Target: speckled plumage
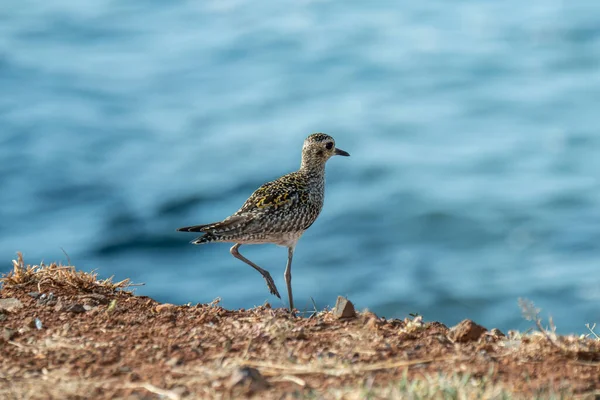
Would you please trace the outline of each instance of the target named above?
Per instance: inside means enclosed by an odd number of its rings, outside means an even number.
[[[287,282],[291,280],[291,260],[296,243],[306,229],[312,225],[322,209],[324,198],[325,174],[325,163],[333,155],[350,155],[344,151],[336,148],[332,137],[323,133],[316,133],[307,137],[304,143],[300,169],[261,186],[250,196],[238,211],[220,222],[179,228],[178,231],[203,232],[203,235],[195,239],[190,243],[199,244],[214,242],[236,242],[231,251],[233,255],[257,269],[267,281],[271,293],[280,297],[274,283],[267,272],[243,257],[237,250],[243,244],[254,244],[271,243],[288,247],[289,251],[285,277]],[[288,283],[288,292],[290,299],[290,309],[294,310],[290,283]]]

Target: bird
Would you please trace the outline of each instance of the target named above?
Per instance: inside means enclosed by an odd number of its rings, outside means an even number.
[[[207,224],[182,227],[176,230],[182,232],[199,232],[204,233],[189,243],[196,245],[219,242],[235,243],[230,249],[230,253],[259,272],[265,280],[271,294],[281,299],[279,292],[269,272],[255,264],[240,253],[239,248],[246,244],[274,244],[288,248],[288,254],[284,277],[287,288],[290,312],[294,314],[294,305],[291,282],[292,277],[291,273],[292,261],[297,242],[306,230],[315,222],[323,207],[325,183],[325,164],[333,156],[350,156],[349,153],[336,147],[333,137],[324,133],[312,133],[304,140],[300,168],[279,178],[264,184],[252,193],[238,211],[221,221]]]

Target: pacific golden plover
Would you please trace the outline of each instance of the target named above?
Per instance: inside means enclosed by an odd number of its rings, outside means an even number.
[[[252,194],[238,211],[222,221],[209,224],[183,227],[176,230],[187,232],[203,232],[203,235],[190,242],[194,245],[214,242],[230,242],[235,243],[230,250],[232,255],[256,269],[265,279],[271,294],[281,298],[274,282],[269,272],[261,268],[240,254],[239,249],[242,244],[263,244],[270,243],[288,247],[288,258],[284,275],[288,292],[290,312],[294,312],[294,307],[291,283],[291,267],[294,250],[297,242],[306,229],[310,227],[320,214],[324,201],[325,167],[326,161],[334,155],[349,156],[349,153],[335,147],[334,139],[325,133],[315,133],[308,136],[304,142],[300,169],[261,186]]]

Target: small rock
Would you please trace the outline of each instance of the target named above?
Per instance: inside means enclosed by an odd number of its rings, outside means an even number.
[[[473,321],[467,319],[462,321],[458,324],[450,329],[448,336],[452,341],[462,343],[476,341],[487,331],[486,328],[473,322]]]
[[[15,330],[5,327],[4,326],[3,333],[3,338],[7,341],[9,341],[13,339],[16,334]]]
[[[165,304],[160,304],[156,306],[156,311],[159,312],[165,311],[171,309],[169,308],[175,307],[175,305],[168,303],[163,303]]]
[[[492,335],[499,338],[506,337],[503,333],[503,332],[498,329],[499,328],[494,328],[490,331],[491,335]]]
[[[425,324],[421,315],[418,315],[412,318],[405,318],[405,329],[408,330],[419,330],[425,327]]]
[[[29,296],[35,299],[37,299],[42,295],[39,292],[33,291],[28,293]]]
[[[23,305],[18,299],[14,298],[7,298],[3,299],[0,299],[0,311],[6,311],[10,312],[15,311],[23,307]]]
[[[65,336],[68,334],[71,327],[71,324],[67,322],[62,327],[62,335]]]
[[[38,298],[38,305],[48,305],[50,306],[56,304],[56,299],[53,293],[51,292],[48,294],[44,294],[46,293],[41,294]]]
[[[250,367],[240,367],[233,372],[229,382],[229,386],[232,387],[238,385],[243,385],[247,386],[249,390],[254,391],[258,391],[266,389],[270,386],[266,380],[260,373],[257,369]]]
[[[86,303],[95,305],[100,304],[107,304],[110,302],[109,301],[105,295],[94,293],[89,293],[91,294],[80,295],[77,297],[83,300],[84,304]],[[95,303],[97,304],[92,304]]]
[[[89,311],[95,308],[96,307],[86,304],[83,305],[84,311]]]
[[[302,328],[296,328],[292,329],[292,332],[296,334],[296,339],[299,340],[305,340],[308,338],[304,329]]]
[[[35,323],[35,327],[37,330],[41,330],[43,327],[42,321],[38,318],[35,318],[34,323]]]
[[[170,390],[170,391],[182,397],[189,393],[188,389],[184,386],[177,386],[171,389]]]
[[[368,311],[364,311],[361,315],[361,317],[364,323],[365,327],[366,327],[370,330],[377,330],[381,324],[381,322],[377,315],[372,312]]]
[[[354,318],[356,315],[355,309],[351,301],[341,296],[338,296],[333,312],[335,317],[339,319],[348,318]]]
[[[119,373],[124,373],[124,374],[128,373],[132,371],[130,367],[126,366],[120,366],[122,367],[118,367],[118,369],[117,369]]]
[[[45,294],[42,294],[37,297],[37,304],[40,306],[44,306],[42,305],[49,306],[53,306],[57,303],[55,298],[53,294],[51,292],[49,295]]]
[[[21,334],[26,333],[31,331],[31,328],[28,326],[24,326],[18,329],[18,333]]]
[[[76,303],[67,307],[65,310],[69,312],[78,313],[83,313],[86,311],[83,305]]]
[[[172,357],[172,358],[167,361],[166,361],[165,365],[166,365],[171,368],[179,365],[182,363],[182,359],[179,357]]]
[[[35,328],[35,319],[33,317],[29,317],[24,320],[24,325],[28,327],[29,328]]]
[[[54,308],[56,312],[58,312],[63,311],[66,307],[66,306],[63,302],[59,300],[55,305]]]

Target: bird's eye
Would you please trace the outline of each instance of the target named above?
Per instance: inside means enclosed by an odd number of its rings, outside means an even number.
[[[329,151],[330,150],[333,148],[333,144],[332,142],[328,142],[326,145],[326,147]]]

